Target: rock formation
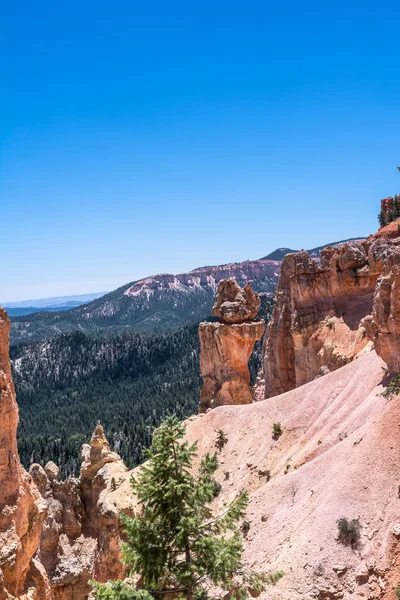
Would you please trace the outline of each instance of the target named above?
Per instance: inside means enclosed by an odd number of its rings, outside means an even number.
[[[8,350],[10,323],[4,310],[0,308],[0,600],[86,600],[91,589],[87,581],[92,578],[103,582],[121,577],[125,571],[120,558],[121,530],[119,520],[119,512],[132,513],[135,506],[129,483],[130,474],[119,456],[111,450],[99,422],[89,443],[82,446],[82,465],[80,477],[58,481],[58,466],[50,461],[44,469],[39,465],[33,464],[28,475],[20,463],[17,448],[18,409],[11,374]]]
[[[224,280],[219,283],[217,298],[212,310],[212,314],[219,319],[228,324],[239,323],[249,320],[255,319],[260,307],[260,302],[259,295],[253,291],[249,282],[242,289],[235,280],[230,279]]]
[[[400,372],[400,246],[388,246],[385,251],[383,263],[383,271],[378,280],[375,292],[372,315],[366,317],[363,322],[369,339],[373,341],[377,354],[384,360],[388,367],[389,373]]]
[[[355,242],[344,243],[334,248],[328,247],[321,251],[321,261],[311,260],[305,251],[287,255],[282,262],[280,278],[276,292],[275,303],[264,348],[265,397],[274,396],[308,382],[320,375],[343,366],[371,347],[362,321],[372,310],[374,293],[377,280],[382,271],[383,260],[389,241],[372,239],[363,243]]]
[[[16,598],[24,598],[32,600],[46,600],[51,597],[46,573],[39,561],[33,558],[39,545],[42,526],[46,511],[46,505],[28,473],[23,468],[19,460],[17,445],[18,408],[16,402],[14,388],[11,377],[9,356],[8,352],[10,323],[4,310],[0,307],[0,600],[10,600]]]
[[[257,314],[260,304],[259,296],[253,292],[249,283],[242,289],[234,280],[224,280],[219,283],[217,300],[213,308],[213,315],[221,318],[223,322],[202,322],[199,326],[200,352],[200,365],[203,382],[200,400],[199,411],[204,413],[207,409],[228,404],[248,404],[253,402],[250,387],[250,376],[248,366],[248,362],[255,344],[262,336],[265,330],[265,324],[262,320],[252,321]]]
[[[79,478],[70,478],[64,481],[58,481],[58,469],[54,463],[48,463],[44,469],[39,465],[31,465],[30,472],[48,506],[48,514],[43,527],[38,557],[48,573],[54,600],[85,600],[90,592],[88,581],[92,578],[102,582],[123,577],[124,569],[120,556],[121,531],[119,521],[120,512],[132,513],[134,503],[129,486],[129,473],[123,462],[117,454],[111,451],[102,426],[98,422],[89,444],[82,445],[82,466]]]

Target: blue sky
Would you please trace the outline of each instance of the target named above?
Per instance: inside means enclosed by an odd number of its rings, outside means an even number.
[[[400,176],[395,167],[400,163],[400,53],[398,45],[399,2],[244,2],[228,1],[176,2],[25,2],[4,5],[0,27],[1,76],[0,151],[1,245],[2,249],[0,301],[6,301],[108,290],[153,273],[185,271],[198,266],[260,257],[279,246],[308,247],[376,231],[380,198],[400,191]]]

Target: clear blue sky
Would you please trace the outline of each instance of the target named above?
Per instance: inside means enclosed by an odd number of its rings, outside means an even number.
[[[4,4],[0,27],[1,78],[0,115],[1,280],[0,301],[5,301],[107,290],[156,272],[181,272],[198,266],[260,257],[279,246],[306,247],[375,231],[380,198],[400,191],[400,176],[395,168],[400,162],[400,62],[399,37],[400,6],[398,2],[245,1],[132,1],[22,2]]]

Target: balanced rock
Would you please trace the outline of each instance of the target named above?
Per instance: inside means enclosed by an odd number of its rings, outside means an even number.
[[[260,300],[258,294],[253,291],[250,282],[242,289],[234,279],[228,279],[219,281],[217,298],[212,310],[212,315],[220,319],[225,323],[240,323],[250,320],[255,319],[260,307]]]
[[[242,289],[234,280],[224,280],[219,283],[217,299],[213,309],[213,315],[219,317],[224,322],[202,322],[199,326],[200,352],[200,365],[203,382],[200,399],[199,412],[204,412],[208,409],[223,405],[242,404],[248,404],[253,402],[250,386],[250,375],[248,367],[248,362],[255,344],[262,336],[265,330],[265,324],[263,320],[251,321],[258,313],[260,302],[258,294],[254,293],[249,283]]]

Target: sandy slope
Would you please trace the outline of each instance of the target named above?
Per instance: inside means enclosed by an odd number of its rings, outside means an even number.
[[[341,369],[285,394],[252,405],[221,407],[189,420],[188,435],[191,440],[198,439],[200,452],[214,451],[215,431],[221,429],[228,435],[228,443],[221,452],[218,479],[223,485],[218,501],[221,505],[245,488],[249,490],[251,498],[246,515],[251,524],[246,543],[246,559],[263,569],[284,570],[286,575],[275,588],[270,588],[265,596],[272,599],[353,598],[395,598],[393,586],[400,582],[400,567],[389,568],[394,561],[396,537],[392,531],[400,521],[400,500],[398,496],[398,485],[400,477],[400,402],[397,398],[389,402],[379,395],[382,390],[384,364],[373,351]],[[360,516],[362,531],[360,547],[356,551],[337,542],[337,520],[342,517],[351,519]],[[283,426],[283,434],[277,442],[272,439],[272,424],[279,421]],[[271,480],[267,483],[266,470],[271,472]]]

